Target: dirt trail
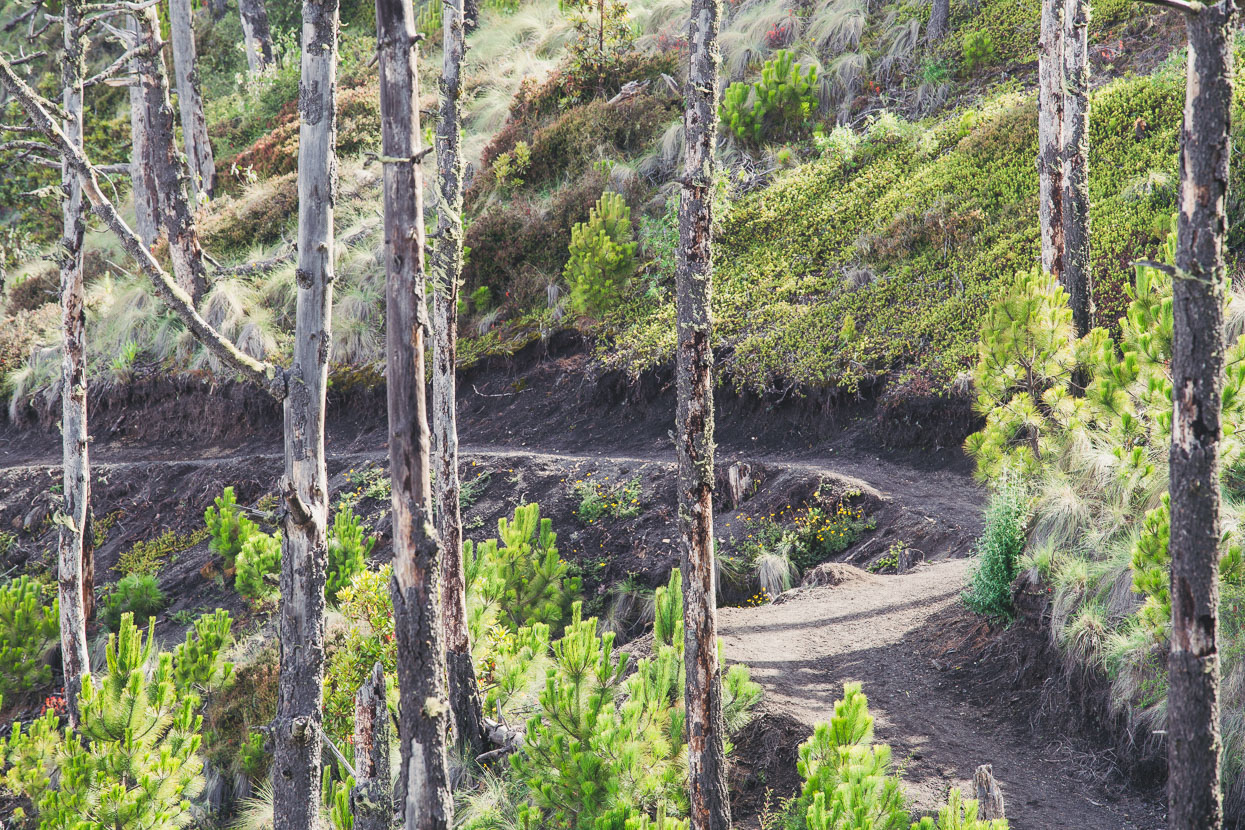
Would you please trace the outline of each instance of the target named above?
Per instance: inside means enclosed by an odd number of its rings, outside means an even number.
[[[755,678],[766,687],[766,709],[794,718],[810,732],[815,722],[828,720],[845,681],[861,681],[876,720],[876,739],[890,744],[916,806],[927,810],[943,800],[950,785],[969,793],[975,766],[989,762],[1002,786],[1012,830],[1160,828],[1164,822],[1156,807],[1127,788],[1092,780],[1097,776],[1076,763],[1076,749],[1062,736],[1030,733],[1009,710],[1006,698],[988,709],[971,706],[946,665],[928,655],[938,617],[956,603],[971,563],[961,558],[929,563],[906,575],[879,577],[864,572],[839,586],[798,589],[768,607],[721,609],[718,623],[726,660],[748,663]]]

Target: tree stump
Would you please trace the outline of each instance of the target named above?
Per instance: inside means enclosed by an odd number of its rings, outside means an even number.
[[[974,776],[974,785],[979,808],[979,819],[984,820],[1005,819],[1004,799],[1000,788],[992,773],[992,765],[985,764],[977,767]]]

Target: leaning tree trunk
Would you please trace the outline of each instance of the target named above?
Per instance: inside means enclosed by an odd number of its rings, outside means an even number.
[[[326,539],[328,484],[325,457],[325,400],[331,341],[332,284],[334,277],[334,211],[337,187],[336,130],[337,35],[339,8],[337,0],[304,0],[299,108],[300,119],[298,174],[299,199],[296,328],[284,410],[285,470],[282,485],[287,511],[283,526],[280,615],[280,674],[277,713],[273,728],[274,754],[273,782],[275,830],[302,830],[318,826],[321,800],[320,789],[326,564]]]
[[[138,84],[130,84],[129,89],[131,132],[130,165],[131,186],[135,212],[135,231],[145,246],[149,248],[155,245],[159,235],[158,220],[158,201],[153,178],[149,175],[146,164],[146,142],[147,128],[145,122],[144,95],[143,90]],[[133,33],[135,38],[139,37],[140,28],[136,18],[130,15],[127,19],[127,30]],[[139,75],[138,60],[131,60],[130,70],[135,76]]]
[[[692,0],[689,28],[690,62],[685,94],[685,165],[679,209],[680,241],[677,258],[676,442],[678,461],[679,521],[683,546],[686,688],[685,700],[688,748],[690,819],[692,830],[725,830],[730,827],[730,808],[726,779],[720,667],[716,636],[716,605],[712,495],[714,482],[713,441],[714,421],[711,297],[712,277],[712,199],[716,130],[721,0]]]
[[[179,284],[196,306],[207,289],[206,269],[191,207],[188,201],[185,170],[176,147],[174,119],[161,49],[158,15],[155,8],[150,6],[139,13],[139,38],[143,46],[135,60],[143,101],[143,146],[146,171],[157,200],[158,216],[167,238],[174,275]]]
[[[1062,21],[1064,0],[1042,0],[1039,45],[1038,89],[1039,107],[1038,132],[1039,214],[1043,270],[1057,279],[1062,278],[1064,253],[1063,208],[1063,169],[1060,157],[1060,146],[1064,113],[1062,85],[1063,71]]]
[[[91,554],[88,537],[90,486],[88,446],[84,295],[82,250],[85,224],[82,189],[77,174],[66,161],[62,168],[63,202],[63,232],[60,255],[63,345],[62,362],[62,413],[64,513],[67,520],[60,525],[58,591],[65,695],[71,723],[78,723],[78,698],[83,676],[90,671],[85,624],[93,594],[87,561]],[[62,104],[65,112],[64,131],[69,140],[81,148],[83,137],[83,79],[85,44],[80,0],[66,0],[63,11]]]
[[[415,25],[412,4],[403,0],[376,0],[376,11],[384,172],[386,295],[386,362],[393,529],[393,598],[399,690],[399,733],[401,756],[398,796],[407,830],[447,830],[452,825],[453,805],[449,790],[446,739],[449,723],[441,605],[441,559],[433,524],[424,361],[426,318],[422,177],[419,167],[419,102]]]
[[[1221,827],[1219,677],[1217,637],[1219,544],[1221,531],[1219,442],[1223,431],[1220,418],[1225,357],[1224,316],[1227,282],[1223,248],[1226,226],[1225,205],[1231,150],[1231,110],[1233,91],[1233,31],[1236,8],[1233,0],[1223,0],[1186,15],[1188,38],[1187,84],[1181,157],[1181,182],[1173,305],[1174,324],[1171,366],[1173,397],[1172,442],[1170,452],[1170,533],[1172,622],[1169,657],[1169,694],[1167,711],[1169,827],[1175,830],[1216,830]]]
[[[244,39],[244,46],[247,58],[249,71],[253,75],[261,73],[273,61],[272,43],[269,22],[265,0],[238,0]]]
[[[936,43],[946,36],[949,28],[950,0],[933,0],[926,35],[928,43],[932,44]]]
[[[431,267],[434,302],[433,353],[433,431],[435,436],[438,533],[445,562],[443,587],[446,651],[450,701],[458,746],[475,755],[484,749],[484,731],[481,705],[467,626],[458,468],[458,442],[456,420],[456,389],[457,305],[463,261],[462,183],[460,71],[465,46],[463,0],[445,0],[440,109],[435,139],[439,172],[436,209],[437,225]]]
[[[190,0],[169,0],[169,12],[173,57],[179,108],[189,170],[191,189],[195,204],[212,195],[215,181],[215,167],[199,85],[192,9]]]
[[[1089,110],[1088,84],[1089,80],[1087,35],[1089,11],[1088,0],[1065,0],[1062,25],[1063,105],[1060,146],[1063,174],[1061,207],[1064,249],[1062,280],[1068,294],[1074,323],[1079,336],[1085,336],[1092,326],[1093,304],[1090,265],[1088,154]]]

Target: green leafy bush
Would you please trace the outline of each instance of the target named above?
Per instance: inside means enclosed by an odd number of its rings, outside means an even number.
[[[761,79],[751,84],[736,82],[729,86],[719,107],[719,116],[724,126],[740,140],[760,144],[763,139],[787,135],[805,128],[818,105],[816,66],[800,67],[790,51],[784,49],[776,52],[773,58],[766,61],[762,68]]]
[[[638,516],[641,510],[640,500],[642,493],[640,476],[608,486],[603,481],[585,480],[578,480],[571,487],[571,495],[580,501],[575,513],[582,522],[590,524],[607,515],[615,519],[629,519]]]
[[[1011,584],[1017,574],[1017,562],[1025,547],[1025,525],[1028,514],[1028,501],[1021,487],[1006,481],[992,496],[986,514],[984,531],[976,546],[978,560],[970,578],[970,587],[963,595],[964,603],[977,614],[1010,619],[1013,614],[1011,599]]]
[[[187,825],[193,817],[189,801],[203,785],[199,758],[201,718],[194,714],[196,697],[180,695],[175,685],[173,656],[168,653],[154,654],[154,631],[145,636],[134,624],[132,613],[124,614],[117,634],[110,635],[106,652],[107,673],[97,680],[85,677],[80,698],[81,720],[79,731],[61,730],[57,713],[52,708],[25,728],[18,723],[0,748],[8,766],[3,775],[3,787],[30,800],[34,807],[41,830],[70,827],[107,827],[122,830],[172,830]]]
[[[260,600],[276,591],[276,584],[273,578],[281,573],[282,545],[281,538],[257,531],[247,539],[236,559],[235,586],[239,593],[253,600]]]
[[[205,514],[205,521],[210,537],[209,548],[224,558],[228,567],[234,567],[236,558],[249,538],[258,533],[258,525],[246,517],[238,507],[233,487],[225,487],[221,496],[216,498],[213,507],[209,507]]]
[[[345,631],[330,641],[324,684],[324,718],[326,732],[342,746],[348,746],[348,739],[353,733],[355,694],[378,660],[390,676],[396,667],[396,650],[390,584],[391,566],[385,565],[379,568],[362,570],[338,595],[339,610],[349,622]]]
[[[365,538],[362,524],[349,507],[338,510],[327,540],[327,564],[326,598],[336,603],[339,592],[349,584],[359,572],[363,570],[375,544],[375,538],[369,535]]]
[[[167,606],[167,600],[155,577],[150,574],[131,574],[118,581],[107,595],[103,602],[102,619],[107,628],[112,631],[117,631],[125,614],[130,614],[139,619],[147,619],[157,614]]]
[[[44,659],[48,650],[59,638],[59,600],[52,590],[25,575],[0,584],[0,666],[5,667],[0,673],[0,695],[29,691],[51,683],[52,670]]]
[[[598,313],[611,307],[620,297],[636,269],[635,254],[636,246],[630,220],[630,209],[620,194],[608,192],[602,194],[586,221],[573,227],[569,249],[570,258],[564,269],[564,275],[571,287],[571,303],[579,313]]]

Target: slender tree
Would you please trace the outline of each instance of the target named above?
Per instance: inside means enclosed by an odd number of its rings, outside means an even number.
[[[436,207],[437,224],[431,262],[434,305],[433,350],[433,428],[436,452],[436,496],[438,532],[445,560],[443,588],[447,666],[450,699],[457,744],[477,755],[484,747],[482,711],[467,625],[459,491],[456,389],[457,308],[463,263],[462,179],[464,166],[461,151],[460,69],[465,49],[463,0],[444,0],[443,63],[440,85],[440,107],[435,139],[439,172]]]
[[[446,738],[450,726],[441,599],[441,557],[433,523],[424,357],[428,323],[426,314],[423,207],[420,138],[416,35],[413,6],[404,0],[376,0],[376,11],[384,172],[386,295],[386,364],[394,553],[392,591],[394,611],[399,691],[399,740],[401,751],[398,796],[407,830],[448,830],[452,825],[453,805],[449,790]]]
[[[175,278],[196,306],[207,289],[206,269],[192,210],[188,199],[186,169],[177,150],[174,120],[164,62],[161,56],[163,42],[160,37],[160,24],[155,6],[148,6],[137,13],[138,37],[134,61],[142,94],[143,154],[145,175],[151,179],[147,186],[154,191],[159,221],[166,235]]]
[[[213,192],[215,180],[215,165],[200,91],[191,0],[169,0],[169,15],[174,67],[180,116],[189,169],[191,190],[196,204]]]
[[[357,784],[351,794],[351,804],[354,830],[391,830],[393,814],[390,768],[389,714],[383,666],[378,661],[356,694],[354,734],[354,750]]]
[[[242,25],[245,51],[247,58],[249,72],[253,75],[261,74],[272,62],[273,56],[271,33],[265,0],[239,0],[239,9]]]
[[[730,807],[727,789],[721,690],[721,674],[716,635],[716,604],[712,493],[714,481],[714,429],[711,294],[712,290],[712,195],[714,182],[717,105],[719,86],[719,31],[722,9],[721,0],[692,0],[689,27],[689,67],[685,93],[685,164],[679,208],[680,242],[677,257],[676,441],[678,462],[679,521],[682,539],[686,682],[685,700],[688,747],[690,822],[693,830],[725,830],[730,827]]]
[[[1093,297],[1090,264],[1088,156],[1089,109],[1088,27],[1089,11],[1088,0],[1064,0],[1062,25],[1063,106],[1060,133],[1060,154],[1062,162],[1062,193],[1061,202],[1063,235],[1062,282],[1068,294],[1075,327],[1080,336],[1087,334],[1093,323]]]
[[[140,84],[131,83],[128,88],[130,104],[131,137],[130,156],[130,173],[135,215],[135,230],[146,247],[154,246],[159,236],[158,218],[158,201],[154,181],[146,167],[146,150],[145,146],[147,131],[145,123],[144,94]],[[139,36],[139,25],[135,15],[126,17],[126,27],[137,44]],[[137,60],[131,58],[128,65],[130,72],[136,77],[140,74]]]
[[[64,518],[60,525],[58,591],[65,697],[71,722],[76,724],[79,716],[78,698],[83,676],[90,671],[86,631],[93,594],[89,525],[90,517],[90,472],[88,447],[83,266],[83,243],[85,222],[82,188],[77,175],[68,162],[62,162],[62,205],[63,227],[60,255],[62,330],[62,423]],[[66,139],[81,148],[83,140],[83,78],[85,47],[81,0],[65,0],[63,11],[62,104],[65,116],[63,128]]]
[[[1043,270],[1058,279],[1062,279],[1064,254],[1063,199],[1063,168],[1060,158],[1063,115],[1062,79],[1064,62],[1062,41],[1064,0],[1042,0],[1039,45],[1038,89],[1039,105],[1038,133],[1039,149],[1037,164],[1039,175],[1039,213]]]
[[[941,40],[949,32],[950,0],[932,0],[931,11],[926,33],[927,43],[934,44]]]
[[[302,8],[302,48],[299,105],[300,120],[298,174],[299,197],[296,326],[284,413],[285,467],[282,485],[287,510],[283,524],[280,617],[280,674],[276,720],[273,727],[274,753],[273,785],[275,830],[307,830],[319,822],[324,652],[324,626],[328,481],[325,458],[325,400],[331,341],[332,284],[334,277],[334,213],[337,185],[336,138],[336,99],[339,7],[337,0],[304,0]]]
[[[1172,441],[1170,451],[1170,533],[1172,622],[1169,651],[1169,692],[1167,713],[1169,826],[1173,830],[1216,830],[1222,826],[1220,771],[1219,664],[1217,638],[1220,520],[1220,452],[1223,375],[1225,360],[1224,313],[1228,283],[1223,251],[1226,228],[1225,206],[1231,151],[1231,109],[1233,90],[1233,36],[1237,10],[1234,0],[1205,4],[1169,0],[1163,4],[1185,9],[1188,43],[1187,83],[1180,162],[1181,176],[1176,263],[1173,284],[1173,338],[1171,368],[1173,396]]]

